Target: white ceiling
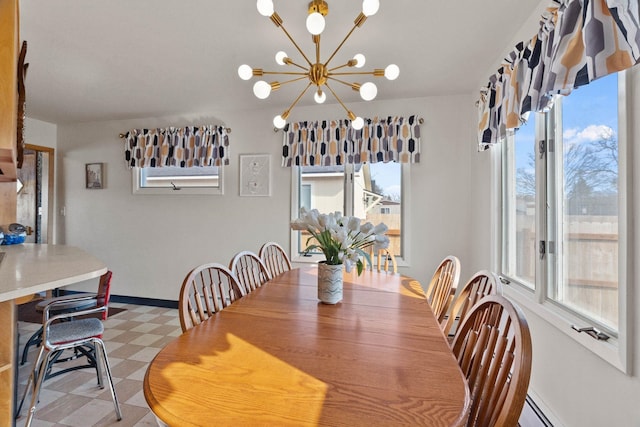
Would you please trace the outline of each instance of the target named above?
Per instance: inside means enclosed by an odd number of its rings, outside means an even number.
[[[268,19],[258,14],[254,0],[21,0],[21,39],[28,41],[27,116],[52,123],[65,123],[138,118],[261,108],[267,105],[285,109],[305,86],[303,82],[292,83],[275,92],[265,101],[256,100],[252,91],[252,83],[237,78],[237,67],[244,63],[267,70],[278,70],[273,54],[283,49],[297,62],[304,63],[281,30]],[[378,99],[407,98],[457,93],[470,93],[477,88],[478,81],[498,60],[506,46],[528,16],[539,6],[540,0],[460,0],[456,1],[382,0],[379,12],[354,32],[331,64],[338,65],[360,52],[368,58],[364,70],[384,67],[390,63],[399,64],[401,77],[392,82],[377,78]],[[330,10],[322,40],[322,60],[326,59],[351,28],[361,6],[360,0],[328,0]],[[314,55],[314,46],[304,27],[309,0],[274,0],[275,9],[284,21],[284,25],[311,60]],[[345,86],[333,84],[334,89],[346,103],[359,99],[355,92]],[[313,103],[310,91],[301,101],[300,105]]]

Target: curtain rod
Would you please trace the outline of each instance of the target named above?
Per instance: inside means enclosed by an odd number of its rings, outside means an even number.
[[[126,134],[124,133],[119,133],[119,138],[123,139],[124,137],[125,139]],[[232,131],[232,129],[230,128],[225,128],[225,129],[227,133],[231,133]]]

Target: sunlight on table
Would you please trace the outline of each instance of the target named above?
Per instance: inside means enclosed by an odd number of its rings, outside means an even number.
[[[327,390],[326,384],[289,365],[234,335],[226,334],[227,350],[211,355],[202,355],[200,364],[209,371],[215,371],[219,379],[215,388],[210,388],[210,398],[218,399],[214,409],[217,421],[232,420],[240,425],[243,421],[250,422],[258,416],[263,421],[289,419],[296,422],[304,419],[308,425],[318,425]],[[194,376],[193,366],[188,379],[183,377],[185,363],[175,361],[162,370],[168,384],[180,389],[186,405],[191,404],[197,406],[201,399],[197,392],[207,389],[205,384],[199,384],[207,375]],[[190,391],[181,387],[186,379],[194,385]],[[253,402],[250,408],[246,402]],[[282,399],[283,394],[289,398]]]

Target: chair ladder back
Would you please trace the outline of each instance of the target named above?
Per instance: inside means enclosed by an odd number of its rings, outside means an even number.
[[[224,266],[215,262],[198,266],[188,273],[183,282],[180,294],[179,307],[180,321],[183,332],[201,323],[226,307],[245,294],[239,285],[234,275]]]
[[[481,270],[472,276],[452,302],[448,313],[442,320],[441,325],[444,335],[452,336],[455,332],[454,325],[460,324],[468,312],[479,300],[488,295],[502,295],[502,285],[498,277],[493,273],[486,270]]]
[[[210,285],[211,287],[211,282],[207,280],[208,269],[199,271],[194,278],[194,301],[198,309],[198,313],[201,320],[208,318],[213,313],[217,311],[213,305],[212,298],[215,299],[215,292],[212,296]]]
[[[289,257],[283,247],[275,242],[266,242],[260,249],[258,255],[266,266],[272,278],[285,272],[291,270],[292,266]]]
[[[506,341],[504,345],[505,351],[501,352],[502,356],[502,360],[501,363],[496,363],[496,370],[498,371],[493,377],[493,382],[495,386],[489,398],[487,407],[496,409],[493,410],[493,417],[488,421],[495,425],[496,415],[500,412],[506,401],[507,389],[506,385],[510,378],[510,370],[506,367],[514,365],[514,353],[513,342],[507,350],[506,345]]]
[[[442,322],[448,310],[452,297],[453,290],[457,287],[460,273],[460,263],[457,257],[453,256],[447,256],[440,264],[437,268],[431,280],[426,293],[427,299],[438,322]]]
[[[498,334],[496,329],[484,326],[477,344],[479,351],[475,357],[480,357],[481,363],[472,364],[472,369],[468,381],[470,390],[475,390],[471,393],[477,397],[472,401],[472,405],[470,413],[470,418],[475,419],[478,424],[484,426],[488,414],[491,409],[488,405],[488,395],[496,388],[492,388],[491,375],[494,370],[495,365],[492,361],[498,359],[498,355],[493,354],[482,350],[486,348],[490,348],[495,349],[498,341]]]
[[[530,332],[522,311],[501,295],[490,295],[483,298],[471,308],[458,329],[452,345],[452,350],[468,383],[472,402],[467,426],[486,426],[490,425],[517,426],[520,414],[524,405],[530,377],[532,352]]]
[[[217,311],[211,304],[212,296],[207,285],[206,278],[204,274],[205,270],[200,270],[195,272],[191,280],[191,283],[193,294],[188,298],[187,303],[190,311],[190,315],[192,322],[192,326],[195,326],[208,318]]]
[[[271,279],[270,273],[265,265],[258,255],[249,251],[241,251],[234,256],[230,263],[229,268],[236,276],[240,284],[244,289],[245,293],[249,293],[262,285]]]

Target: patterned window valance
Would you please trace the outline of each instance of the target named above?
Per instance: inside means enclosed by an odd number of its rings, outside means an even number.
[[[160,129],[134,129],[123,135],[125,152],[125,160],[129,168],[138,167],[180,167],[184,168],[210,166],[220,166],[229,164],[229,144],[228,131],[225,127],[209,125],[208,126]]]
[[[504,64],[481,91],[479,105],[478,143],[481,150],[505,138],[507,129],[518,128],[525,120],[529,111],[543,111],[551,106],[553,94],[569,95],[573,89],[606,75],[627,69],[640,62],[640,23],[638,7],[638,0],[555,0],[542,17],[538,34],[527,43],[519,43],[505,60]]]
[[[331,166],[347,164],[373,163],[382,162],[418,163],[420,158],[420,125],[422,121],[415,115],[407,117],[390,117],[382,119],[365,119],[365,126],[360,130],[354,130],[348,120],[321,121],[289,123],[284,129],[282,166]]]

